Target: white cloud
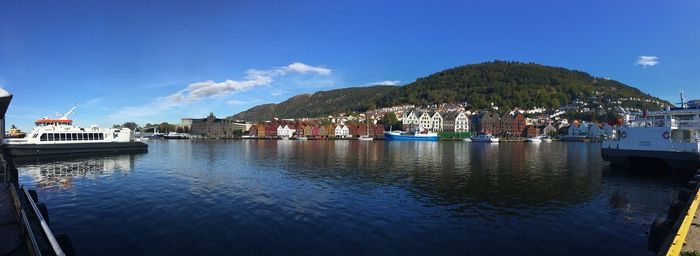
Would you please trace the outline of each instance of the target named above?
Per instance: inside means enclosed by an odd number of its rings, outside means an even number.
[[[649,67],[655,66],[659,64],[659,58],[656,56],[639,56],[636,62],[636,65],[640,65],[644,67],[644,68]]]
[[[241,105],[254,103],[260,101],[258,100],[246,100],[248,101],[232,99],[231,100],[227,100],[226,103],[229,105],[236,106]]]
[[[331,74],[331,70],[327,68],[321,67],[315,67],[307,65],[303,63],[296,62],[289,65],[283,68],[288,72],[309,73],[316,73],[320,75],[324,75],[326,76]]]
[[[400,81],[396,80],[386,80],[384,81],[379,81],[365,84],[363,84],[367,86],[384,85],[391,85],[393,86],[400,85]]]
[[[107,117],[114,120],[135,120],[155,116],[165,111],[178,107],[201,101],[208,98],[227,96],[235,92],[248,90],[260,86],[268,86],[272,84],[275,78],[292,74],[308,74],[325,76],[329,76],[332,72],[329,68],[312,66],[302,63],[296,62],[286,66],[278,67],[266,70],[250,69],[246,71],[246,77],[242,80],[227,80],[219,82],[209,80],[190,84],[185,88],[169,95],[163,97],[159,97],[150,103],[143,106],[125,107]]]
[[[245,90],[255,87],[269,85],[273,82],[275,77],[284,76],[291,73],[305,74],[309,73],[326,76],[331,75],[331,70],[327,68],[311,66],[303,63],[296,62],[286,66],[265,70],[250,69],[246,71],[246,76],[244,80],[228,80],[221,82],[215,82],[211,80],[191,84],[186,88],[166,97],[165,100],[175,103],[189,103],[201,100],[208,97],[220,96],[224,96],[233,92]]]
[[[286,91],[284,90],[277,90],[270,93],[270,95],[274,96],[278,96],[283,95],[289,92]]]

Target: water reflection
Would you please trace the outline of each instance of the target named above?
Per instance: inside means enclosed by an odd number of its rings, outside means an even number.
[[[137,154],[122,154],[120,155],[109,155],[79,156],[71,155],[48,157],[38,157],[22,158],[16,159],[14,163],[17,168],[23,170],[22,175],[31,177],[35,186],[39,188],[60,187],[58,188],[69,189],[73,187],[74,180],[79,179],[95,179],[105,175],[110,175],[116,173],[127,175],[134,169],[134,164]]]
[[[483,204],[496,205],[499,209],[524,208],[535,206],[547,206],[574,205],[588,200],[600,187],[602,164],[599,160],[592,164],[590,147],[573,146],[563,143],[535,145],[523,143],[508,143],[496,144],[474,143],[370,142],[338,141],[330,143],[323,141],[252,141],[256,146],[254,153],[259,158],[267,158],[272,147],[276,166],[289,170],[287,176],[303,179],[318,179],[333,183],[365,182],[402,187],[411,192],[418,198],[430,198],[435,204],[464,205],[465,209],[477,202]]]
[[[641,254],[645,252],[646,226],[653,218],[664,214],[678,184],[672,179],[643,177],[609,170],[601,159],[598,145],[590,143],[506,143],[496,144],[453,142],[400,142],[236,140],[149,141],[149,154],[98,157],[25,163],[19,167],[26,183],[64,188],[39,190],[51,205],[54,228],[75,237],[78,251],[85,255],[178,254],[295,254],[315,255],[342,254],[472,254],[481,255],[504,254]]]

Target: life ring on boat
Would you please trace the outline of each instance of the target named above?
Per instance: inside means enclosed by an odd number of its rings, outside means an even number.
[[[663,136],[664,139],[668,139],[670,138],[670,134],[667,130],[666,132],[664,132],[662,136]]]
[[[627,136],[626,132],[625,131],[621,131],[620,133],[620,137],[622,138],[626,138]]]

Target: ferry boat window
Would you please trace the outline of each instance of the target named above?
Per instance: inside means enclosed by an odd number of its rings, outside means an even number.
[[[99,133],[99,140],[104,140],[104,134],[103,133]]]
[[[53,141],[54,139],[54,135],[53,137],[54,134],[53,133],[49,133],[48,136],[48,141]]]
[[[83,133],[77,133],[78,136],[78,140],[83,140]]]
[[[42,134],[40,137],[40,141],[46,141],[47,139],[47,134]]]
[[[59,137],[60,137],[60,141],[64,141],[65,139],[65,134],[63,133],[57,133],[59,134],[55,134]]]
[[[73,141],[74,139],[74,141],[77,140],[77,134],[76,133],[72,133],[71,136]]]
[[[93,140],[94,136],[93,137],[93,133],[89,133],[87,134],[88,136],[88,140]]]

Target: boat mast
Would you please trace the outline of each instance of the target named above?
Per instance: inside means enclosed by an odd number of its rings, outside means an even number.
[[[369,117],[368,115],[366,119],[367,119],[366,131],[367,129],[366,133],[368,137],[369,135]]]
[[[77,107],[78,106],[76,103],[76,105],[72,107],[69,111],[59,118],[59,120],[69,120],[68,117],[71,113],[72,114]]]

